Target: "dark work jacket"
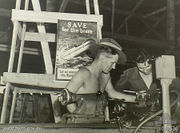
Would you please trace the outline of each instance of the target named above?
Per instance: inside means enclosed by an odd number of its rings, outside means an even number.
[[[118,81],[117,82],[115,86],[115,88],[118,92],[119,91],[123,92],[123,90],[130,90],[135,91],[148,90],[148,88],[145,83],[141,76],[140,75],[137,67],[132,68],[128,69],[120,76],[120,80]],[[151,84],[149,89],[152,89],[153,90],[160,87],[158,82],[157,80],[153,80]]]

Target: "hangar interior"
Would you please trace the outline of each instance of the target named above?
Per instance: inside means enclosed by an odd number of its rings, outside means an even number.
[[[6,88],[8,80],[12,81],[14,88],[9,87],[8,97],[4,100],[5,93],[1,92],[1,123],[54,123],[55,119],[53,113],[53,109],[52,100],[47,89],[43,88],[54,88],[51,90],[56,90],[58,84],[56,85],[47,85],[46,80],[39,87],[35,81],[35,80],[43,77],[43,74],[54,74],[56,55],[57,23],[39,23],[26,21],[20,23],[22,32],[24,31],[29,38],[20,37],[16,40],[14,33],[21,37],[14,27],[19,27],[14,18],[12,21],[12,9],[17,8],[17,4],[19,0],[1,0],[0,3],[0,74],[6,81]],[[103,17],[102,37],[110,37],[116,40],[123,48],[124,53],[127,55],[127,61],[125,65],[118,65],[115,70],[111,70],[112,83],[115,83],[120,77],[119,75],[126,69],[136,66],[135,60],[141,49],[147,50],[152,56],[157,57],[164,55],[174,55],[175,59],[176,76],[180,77],[180,13],[180,0],[125,0],[127,1],[121,0],[39,0],[39,5],[33,5],[33,0],[22,0],[18,9],[39,12],[48,12],[55,13],[59,12],[64,13],[69,13],[98,15],[102,15]],[[21,51],[22,41],[24,44],[22,62],[18,62]],[[39,38],[34,34],[30,33],[37,33],[42,33],[46,32],[50,35],[43,38],[43,33]],[[16,74],[13,73],[30,73],[30,75],[23,75],[18,79]],[[49,48],[49,51],[43,51],[42,44]],[[3,102],[7,102],[6,108],[3,114]],[[46,38],[48,39],[42,43],[38,41]],[[23,88],[32,88],[27,91]],[[1,83],[3,89],[5,83]],[[14,96],[17,97],[15,101],[13,100]],[[34,80],[33,74],[37,76]],[[87,6],[87,2],[89,6],[89,12]],[[33,42],[33,37],[37,39]],[[11,112],[12,108],[16,111]],[[20,91],[15,88],[21,88]],[[25,16],[25,12],[21,14]],[[16,102],[13,107],[13,102]],[[28,82],[35,82],[32,84]],[[14,90],[18,92],[13,93]],[[14,48],[12,46],[14,42]],[[178,81],[176,84],[179,85]],[[53,80],[52,75],[51,78]]]

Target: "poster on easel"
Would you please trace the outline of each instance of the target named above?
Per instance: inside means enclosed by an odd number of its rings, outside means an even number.
[[[59,19],[58,21],[57,28],[57,44],[56,53],[55,72],[55,81],[70,80],[71,80],[73,76],[79,69],[81,67],[87,66],[88,64],[92,63],[93,59],[86,54],[87,49],[88,51],[89,45],[86,41],[88,39],[93,39],[98,40],[98,22],[87,21],[71,20],[63,20]]]

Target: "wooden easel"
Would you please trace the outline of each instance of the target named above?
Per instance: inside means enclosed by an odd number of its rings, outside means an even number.
[[[67,85],[67,81],[54,82],[53,72],[53,68],[52,64],[51,55],[48,42],[56,42],[56,34],[52,33],[46,33],[46,29],[45,28],[44,23],[57,23],[58,18],[64,18],[68,19],[69,15],[72,18],[76,19],[76,14],[68,14],[67,18],[67,13],[49,12],[45,12],[41,11],[41,9],[40,4],[38,0],[31,0],[33,8],[33,11],[28,9],[29,4],[29,0],[25,0],[25,4],[24,9],[20,9],[22,3],[21,0],[16,0],[16,8],[12,10],[12,17],[11,17],[14,25],[13,30],[13,32],[11,48],[9,61],[8,72],[3,74],[3,81],[6,82],[6,88],[5,90],[3,106],[1,116],[1,123],[5,123],[7,107],[9,93],[11,88],[12,90],[13,88],[13,99],[11,109],[10,118],[9,122],[12,123],[14,112],[15,105],[16,101],[16,96],[17,92],[21,92],[23,91],[31,93],[33,92],[36,93],[44,93],[49,94],[54,93],[50,90],[51,91],[43,90],[38,90],[15,87],[13,87],[12,83],[27,85],[36,86],[36,87],[57,88],[63,88]],[[44,62],[45,66],[46,74],[38,74],[24,73],[20,73],[22,61],[24,46],[24,42],[26,41],[40,41],[41,45]],[[98,39],[102,38],[101,30],[102,26],[102,17],[103,16],[99,17],[99,13],[98,0],[93,0],[94,4],[95,15],[91,15],[90,12],[90,5],[89,0],[86,0],[86,6],[87,14],[89,15],[81,14],[81,18],[82,20],[86,20],[86,18],[91,16],[93,22],[94,21],[98,21]],[[17,72],[13,73],[14,61],[16,46],[17,36],[21,41],[17,68]],[[26,22],[33,22],[37,23],[37,25],[38,33],[28,32],[26,30]],[[21,24],[20,22],[22,22],[22,26]]]

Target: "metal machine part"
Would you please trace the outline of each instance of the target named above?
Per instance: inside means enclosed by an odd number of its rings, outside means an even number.
[[[161,103],[162,105],[161,95],[162,95],[159,89],[151,91],[150,90],[146,91],[144,91],[136,92],[136,99],[137,103],[126,103],[122,101],[116,100],[109,100],[110,119],[111,121],[115,121],[118,119],[116,118],[121,119],[121,123],[130,123],[134,125],[134,124],[136,125],[142,121],[150,115],[157,111],[161,110]]]
[[[67,89],[63,89],[61,92],[61,93],[58,94],[59,102],[60,100],[61,104],[65,106],[66,105],[70,102],[71,98],[69,91]]]
[[[171,101],[171,107],[172,109],[175,105],[176,109],[171,113],[174,114],[175,117],[178,117],[179,115],[178,110],[180,106],[179,107],[180,99],[180,92],[178,91],[172,91],[171,94],[172,97],[173,95],[173,99],[171,99],[172,103]],[[140,128],[146,123],[157,116],[163,113],[163,110],[161,110],[151,115],[142,121],[137,127],[134,131],[133,133],[137,133]],[[169,130],[175,130],[172,132],[176,131],[174,132],[178,132],[178,128],[177,126],[173,127],[171,127],[173,128]],[[177,125],[180,123],[180,121],[176,121],[175,119],[174,124]],[[160,124],[162,124],[161,122]]]
[[[133,131],[136,132],[145,125],[144,124],[148,122],[156,124],[153,122],[160,119],[159,118],[162,116],[158,116],[162,114],[162,108],[161,110],[162,104],[162,100],[161,98],[162,94],[160,89],[155,89],[157,90],[152,90],[136,92],[137,99],[135,99],[139,102],[135,103],[130,103],[118,100],[111,99],[110,98],[108,102],[109,114],[109,119],[108,123],[111,124],[109,125],[114,124],[118,125],[119,129],[120,132],[127,128],[135,127],[137,129]],[[77,118],[80,116],[76,114],[72,114],[67,116],[71,118],[76,118],[75,121],[71,121],[70,123],[78,123],[83,121],[83,123],[105,123],[107,124],[107,120],[106,122],[104,121],[104,117],[100,117],[96,115],[89,117],[91,116],[85,115],[81,115],[81,118]],[[176,91],[178,92],[171,92],[171,98],[172,103],[171,104],[172,110],[172,114],[174,114],[174,118],[179,118],[179,113],[180,97],[180,92]],[[73,102],[77,97],[73,95],[70,94],[67,90],[63,90],[61,95],[59,95],[64,97],[60,98],[61,102],[65,105],[69,102]],[[161,125],[153,125],[158,127],[155,128],[161,127]],[[144,126],[147,127],[147,126],[148,125]]]
[[[134,133],[136,133],[145,123],[149,122],[155,126],[160,129],[162,126],[161,115],[163,111],[162,110],[162,101],[161,96],[162,94],[158,88],[156,91],[150,92],[151,91],[144,92],[140,92],[142,93],[137,95],[137,100],[143,101],[144,100],[143,104],[138,105],[140,104],[125,103],[121,101],[117,100],[110,100],[109,102],[110,118],[110,122],[113,123],[113,122],[118,124],[120,129],[131,127],[136,127],[136,130],[135,128]],[[177,126],[180,122],[179,120],[180,116],[179,114],[180,104],[180,92],[171,90],[171,94],[170,92],[171,98],[171,110],[173,115],[172,120],[174,122],[175,122],[174,128],[177,128]],[[158,121],[161,124],[157,124]],[[125,104],[126,104],[126,106],[122,105]]]

